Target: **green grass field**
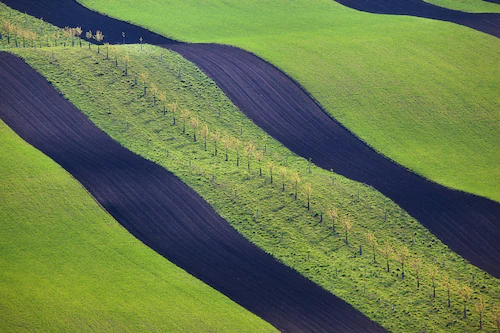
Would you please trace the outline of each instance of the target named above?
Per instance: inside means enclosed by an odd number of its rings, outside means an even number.
[[[491,313],[499,302],[500,286],[497,280],[465,262],[441,243],[416,221],[378,192],[337,175],[332,186],[331,173],[313,166],[309,175],[309,162],[294,155],[244,117],[210,79],[178,55],[156,47],[132,45],[113,48],[107,61],[103,49],[97,54],[95,46],[89,51],[85,48],[48,48],[34,52],[30,49],[12,50],[49,79],[68,99],[89,116],[91,120],[126,147],[172,171],[200,194],[243,235],[272,255],[350,303],[393,332],[414,331],[426,327],[437,332],[463,332],[475,329],[478,319],[471,301],[469,317],[465,321],[460,318],[461,308],[456,287],[452,289],[452,308],[446,308],[444,280],[447,275],[456,285],[472,285],[475,299],[480,294],[488,299],[487,327],[492,328]],[[396,249],[409,247],[411,260],[422,258],[425,271],[421,289],[417,291],[415,278],[407,270],[407,278],[402,282],[399,276],[401,271],[392,255],[390,261],[392,272],[385,273],[385,260],[378,254],[378,263],[372,264],[372,252],[366,239],[366,232],[373,231],[380,245],[387,241]],[[262,162],[263,176],[259,176],[259,164],[254,157],[250,157],[251,171],[247,169],[247,159],[242,148],[240,166],[236,166],[234,148],[229,149],[229,161],[225,162],[225,150],[220,140],[218,154],[214,156],[214,140],[209,138],[206,151],[201,129],[206,123],[211,133],[219,131],[221,138],[236,138],[243,143],[251,143],[260,151],[266,150]],[[340,218],[336,222],[336,235],[332,230],[332,223],[325,213],[331,206],[336,207],[340,217],[348,216],[355,223],[349,234],[349,246],[345,246]],[[167,113],[163,116],[163,103],[153,106],[152,84],[167,92],[166,105],[178,101],[175,127],[171,107],[167,106]],[[428,277],[430,267],[438,267],[438,298],[432,299],[429,295],[431,282]],[[294,172],[301,174],[297,201],[293,199],[294,189],[290,175]],[[306,209],[305,183],[312,184],[311,212]],[[143,97],[143,84],[138,80],[140,72],[148,74],[147,84],[148,94]],[[278,171],[281,167],[287,170],[285,192],[281,191],[281,178]],[[191,121],[198,118],[198,140],[194,142]],[[274,183],[270,184],[268,162],[275,162]],[[184,121],[179,112],[183,109],[191,110],[183,133]],[[129,76],[125,76],[123,58],[126,54],[129,58]],[[364,247],[364,255],[358,254],[360,244]],[[324,222],[318,222],[321,211],[324,215]],[[114,62],[117,55],[118,68]]]
[[[118,331],[137,332],[274,332],[273,327],[163,258],[133,237],[99,206],[84,188],[57,164],[25,142],[0,120],[0,259],[0,332],[114,332]]]
[[[82,4],[112,16],[138,24],[167,36],[190,42],[214,42],[234,45],[250,51],[273,63],[296,79],[338,120],[381,153],[422,175],[444,185],[500,201],[500,169],[498,159],[500,111],[500,78],[498,64],[500,60],[500,41],[496,38],[455,24],[416,18],[369,14],[356,11],[327,0],[297,0],[292,2],[282,0],[224,1],[174,0],[160,1],[147,0],[139,3],[132,0],[79,0]]]
[[[479,0],[423,0],[432,4],[446,8],[465,12],[476,13],[500,13],[500,5],[490,2]]]

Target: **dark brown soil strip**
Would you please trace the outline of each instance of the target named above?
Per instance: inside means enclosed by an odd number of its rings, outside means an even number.
[[[238,107],[259,126],[297,154],[307,158],[312,157],[314,163],[328,170],[332,167],[337,172],[351,179],[369,184],[397,203],[452,249],[474,264],[495,276],[500,278],[500,205],[490,200],[449,189],[420,177],[382,156],[358,139],[328,115],[296,84],[280,71],[247,52],[230,47],[210,44],[177,44],[169,47],[197,65],[212,78],[216,78],[216,82]]]
[[[384,330],[346,303],[277,261],[252,244],[238,233],[205,202],[200,196],[165,169],[134,154],[124,148],[99,129],[78,110],[66,100],[39,74],[20,59],[3,51],[0,55],[0,117],[25,140],[57,162],[83,184],[104,208],[131,233],[147,245],[188,272],[221,292],[281,330],[288,332],[384,332]]]
[[[337,172],[355,180],[369,184],[397,203],[452,249],[473,264],[500,279],[500,204],[487,199],[449,189],[421,178],[374,151],[324,112],[297,83],[263,60],[249,53],[232,47],[209,44],[182,44],[153,34],[151,41],[145,38],[145,42],[163,44],[193,62],[212,78],[241,110],[259,126],[294,152],[307,158],[311,157],[316,164],[328,170],[332,168]],[[147,30],[95,13],[71,0],[1,0],[8,5],[61,27],[78,25],[88,29],[105,31],[109,42],[121,43],[121,31],[126,31],[127,36],[146,36]],[[409,0],[391,4],[384,0],[380,3],[383,8],[407,8],[398,3],[413,3]],[[373,6],[380,2],[373,1]]]
[[[500,4],[500,0],[484,0],[484,1],[496,4]]]
[[[334,0],[351,8],[367,12],[380,14],[406,15],[445,21],[460,24],[500,38],[500,14],[494,13],[467,13],[453,10],[441,7],[419,0]],[[490,2],[498,3],[497,0],[490,0]]]

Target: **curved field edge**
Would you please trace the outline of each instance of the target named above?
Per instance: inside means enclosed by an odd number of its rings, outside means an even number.
[[[234,45],[254,53],[285,71],[303,85],[326,110],[363,140],[389,158],[425,177],[446,186],[499,201],[500,170],[495,151],[500,144],[498,107],[500,102],[497,92],[500,87],[497,64],[500,58],[498,39],[451,23],[408,17],[382,16],[358,12],[334,3],[323,1],[289,4],[278,2],[254,1],[251,7],[241,3],[200,5],[195,2],[149,3],[139,11],[132,1],[114,1],[86,0],[80,2],[93,9],[143,26],[164,35],[191,42],[213,42]]]
[[[0,120],[0,224],[0,292],[2,296],[0,300],[0,332],[41,331],[124,331],[205,332],[209,331],[228,332],[276,332],[273,327],[163,258],[133,237],[99,206],[84,188],[56,163],[25,142]]]
[[[166,167],[195,189],[226,219],[250,240],[311,279],[348,301],[373,319],[396,331],[406,327],[417,328],[420,314],[415,314],[394,324],[390,303],[397,304],[399,309],[415,307],[425,312],[427,293],[414,293],[411,282],[398,283],[397,270],[392,274],[380,274],[381,265],[370,266],[370,258],[354,256],[358,242],[366,245],[365,230],[373,230],[380,239],[390,240],[396,247],[407,246],[412,233],[418,240],[411,249],[428,263],[437,262],[446,265],[447,272],[463,283],[472,268],[477,280],[487,285],[486,290],[498,288],[497,280],[463,262],[399,208],[372,190],[360,187],[353,182],[336,175],[336,187],[329,186],[330,173],[314,167],[311,177],[304,174],[308,167],[307,162],[294,156],[266,135],[237,111],[211,81],[192,65],[170,52],[145,45],[141,54],[139,46],[114,48],[110,56],[128,54],[131,60],[129,68],[133,76],[143,72],[149,73],[149,82],[166,89],[169,94],[167,103],[175,99],[185,108],[192,110],[201,121],[208,124],[212,130],[219,128],[223,136],[236,134],[243,130],[242,141],[251,141],[262,147],[266,142],[269,157],[283,165],[288,155],[290,172],[294,169],[300,171],[304,181],[311,181],[319,193],[314,196],[315,214],[320,208],[324,212],[332,201],[343,213],[347,212],[357,221],[352,233],[352,245],[345,248],[341,237],[332,235],[329,224],[318,224],[315,216],[304,209],[302,196],[298,204],[269,185],[266,179],[245,172],[243,154],[240,168],[224,162],[223,154],[214,160],[210,140],[208,152],[203,150],[201,142],[192,143],[190,122],[187,122],[187,137],[181,134],[183,122],[178,114],[178,126],[171,126],[172,116],[170,111],[165,119],[161,114],[162,105],[152,106],[152,97],[142,98],[142,84],[135,85],[133,78],[122,77],[123,66],[116,72],[113,60],[103,61],[103,56],[96,55],[94,47],[92,51],[65,48],[53,48],[56,60],[49,64],[50,50],[34,53],[27,50],[16,50],[33,66],[41,72],[97,124],[126,147]],[[353,293],[368,275],[379,280],[368,282],[368,301],[363,294]],[[459,326],[464,324],[450,316],[446,319],[427,319],[428,327],[450,321]],[[383,215],[385,208],[389,217],[386,225],[382,227],[370,219]],[[355,204],[356,190],[362,190],[362,203]],[[254,221],[255,207],[259,212],[259,219]],[[333,271],[340,271],[339,275],[332,280]],[[86,93],[89,86],[94,93]],[[410,300],[408,293],[417,298]],[[365,271],[358,276],[355,271]],[[215,176],[216,182],[209,181]],[[234,152],[230,159],[234,161]]]
[[[37,72],[18,57],[2,52],[0,58],[2,98],[6,106],[0,110],[2,118],[26,140],[55,160],[83,184],[102,206],[132,234],[160,254],[253,312],[283,331],[298,332],[386,332],[382,328],[343,301],[279,262],[258,248],[238,233],[200,196],[169,171],[129,151],[102,131],[61,95]]]
[[[481,0],[424,0],[424,1],[437,6],[450,9],[455,10],[472,13],[500,13],[500,5],[495,3],[490,2]]]

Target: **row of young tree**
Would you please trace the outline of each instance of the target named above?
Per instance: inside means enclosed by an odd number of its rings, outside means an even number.
[[[36,42],[38,36],[36,32],[32,30],[24,28],[18,27],[9,20],[2,22],[1,26],[3,34],[2,33],[2,38],[7,40],[7,44],[14,43],[16,47],[26,47],[28,42],[30,42],[32,46],[36,49],[36,45],[35,40]]]
[[[270,184],[276,183],[278,178],[280,191],[284,192],[288,186],[292,187],[294,200],[298,200],[299,189],[306,199],[305,208],[311,211],[311,198],[313,191],[311,184],[307,183],[300,187],[301,178],[298,172],[294,171],[271,160],[264,164],[265,150],[257,149],[255,144],[251,142],[244,142],[233,136],[223,136],[219,129],[211,130],[207,124],[203,124],[195,113],[180,107],[177,102],[167,103],[167,91],[161,90],[155,83],[148,81],[148,73],[139,73],[134,80],[141,83],[142,97],[151,99],[154,107],[159,105],[165,117],[169,111],[172,116],[172,126],[182,126],[181,134],[186,135],[191,128],[193,142],[201,142],[205,151],[211,149],[211,154],[215,157],[222,153],[226,162],[233,160],[237,167],[244,162],[247,174],[253,171],[252,165],[255,161],[258,165],[258,175],[262,177],[266,170]],[[396,261],[401,267],[401,279],[405,280],[405,270],[408,265],[416,283],[416,289],[420,290],[423,278],[427,278],[432,289],[432,298],[436,298],[439,290],[438,281],[439,271],[436,265],[432,264],[426,266],[421,258],[411,258],[408,248],[404,246],[395,248],[386,240],[380,247],[374,233],[369,230],[366,235],[367,244],[371,249],[373,257],[373,263],[377,264],[377,252],[384,257],[385,268],[386,272],[391,272],[391,261]],[[447,307],[451,309],[452,296],[457,295],[463,304],[463,318],[467,318],[467,307],[473,295],[472,288],[467,284],[458,284],[445,275],[443,281],[444,288],[447,298]],[[332,234],[337,235],[337,223],[343,228],[345,246],[349,246],[349,236],[354,225],[353,219],[347,215],[340,216],[338,210],[333,206],[325,211],[332,223]],[[479,294],[475,303],[475,308],[479,316],[479,328],[483,329],[483,319],[487,306],[486,299]],[[118,48],[105,44],[107,50],[105,59],[110,59],[108,48],[114,55],[115,67],[119,66],[118,62],[119,52]],[[126,53],[120,57],[124,67],[124,75],[129,75],[128,67],[130,59]],[[500,311],[491,311],[493,321],[498,327],[500,333]],[[319,221],[323,223],[323,216],[321,212]],[[361,244],[359,254],[363,255],[363,249]]]
[[[82,47],[82,38],[83,31],[81,27],[66,27],[62,29],[58,29],[52,33],[48,33],[44,34],[45,38],[45,42],[44,44],[40,38],[44,37],[39,35],[35,31],[15,25],[12,21],[6,20],[1,23],[2,37],[7,40],[7,44],[14,43],[16,47],[26,47],[26,42],[29,41],[36,50],[36,45],[37,39],[39,47],[46,46],[46,47],[55,46],[74,46],[78,44]],[[91,45],[91,41],[97,42],[99,53],[99,47],[102,43],[104,39],[104,34],[98,30],[94,33],[90,30],[84,35],[88,42],[89,49]]]
[[[389,242],[385,241],[382,246],[378,248],[377,239],[371,231],[367,231],[366,238],[371,248],[373,257],[373,263],[377,263],[376,258],[377,251],[383,255],[385,263],[385,271],[390,273],[390,263],[391,259],[397,262],[401,267],[401,279],[405,280],[405,267],[409,265],[410,271],[416,280],[416,289],[420,290],[421,284],[424,277],[427,277],[430,283],[432,299],[437,297],[438,286],[439,270],[435,264],[425,265],[423,261],[420,257],[411,258],[408,248],[404,246],[394,248]],[[467,306],[473,295],[473,291],[468,283],[460,283],[451,279],[445,273],[442,284],[443,288],[446,293],[447,308],[451,308],[452,294],[457,295],[463,304],[463,319],[467,318]],[[476,297],[475,308],[479,316],[479,329],[483,329],[483,315],[487,307],[486,298],[480,294]],[[500,310],[492,310],[492,319],[498,325],[500,325]]]
[[[243,159],[246,165],[246,172],[252,172],[252,163],[257,162],[259,176],[263,176],[263,171],[267,170],[270,184],[276,183],[276,178],[279,178],[279,189],[284,192],[290,184],[292,188],[294,200],[298,200],[299,186],[301,178],[298,172],[290,171],[287,167],[279,165],[273,161],[269,161],[264,165],[265,150],[257,149],[254,143],[241,141],[237,138],[232,136],[223,137],[218,129],[210,131],[208,124],[203,124],[195,114],[189,110],[180,108],[176,102],[167,104],[166,99],[167,91],[162,91],[153,83],[149,83],[147,73],[140,73],[139,80],[142,84],[142,93],[144,97],[150,95],[155,107],[160,100],[164,116],[167,112],[167,106],[172,116],[172,125],[178,125],[178,117],[181,121],[182,134],[187,134],[190,126],[194,143],[201,139],[204,150],[208,150],[208,143],[212,146],[212,156],[218,156],[223,151],[225,161],[229,161],[232,153],[234,163],[239,167]],[[423,260],[419,257],[411,258],[409,249],[404,246],[395,248],[386,240],[381,247],[372,231],[368,231],[366,235],[367,244],[371,249],[373,257],[373,263],[377,263],[377,252],[384,256],[386,272],[391,272],[391,260],[397,262],[401,269],[401,279],[405,280],[405,271],[408,265],[416,283],[416,289],[420,290],[423,278],[428,277],[432,291],[432,298],[437,298],[439,270],[435,264],[425,265]],[[467,307],[473,295],[471,287],[467,284],[458,284],[445,275],[443,281],[447,297],[447,307],[451,309],[452,295],[457,295],[463,304],[463,318],[467,318]],[[331,220],[333,234],[337,234],[336,223],[340,224],[343,230],[345,244],[349,246],[349,235],[354,225],[352,218],[347,215],[339,217],[339,212],[335,207],[331,207],[325,212]],[[483,317],[487,306],[486,299],[480,294],[475,303],[475,308],[479,316],[479,328],[483,329]],[[311,198],[313,191],[310,183],[306,183],[302,188],[306,203],[307,210],[311,210]],[[500,312],[492,312],[493,321],[500,325]],[[360,245],[360,255],[364,251]],[[319,215],[322,223],[322,214]]]

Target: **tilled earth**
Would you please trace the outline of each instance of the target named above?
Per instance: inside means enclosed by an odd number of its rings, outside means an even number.
[[[487,199],[449,189],[418,176],[377,153],[333,119],[293,80],[274,67],[251,53],[232,47],[213,44],[186,44],[170,40],[140,27],[96,13],[71,0],[1,0],[8,5],[61,27],[79,25],[86,29],[106,31],[108,43],[123,43],[121,31],[127,31],[126,40],[135,41],[142,35],[145,42],[160,45],[175,51],[194,63],[210,76],[242,111],[259,126],[294,152],[306,158],[312,158],[313,162],[326,169],[332,169],[349,178],[371,185],[398,204],[427,228],[453,250],[475,265],[500,279],[500,204]],[[439,16],[443,9],[417,0],[385,0],[381,1],[359,1],[373,6],[395,11],[423,8],[428,12]],[[486,27],[490,19],[477,19]],[[446,10],[459,17],[464,13]],[[483,17],[479,14],[469,14],[473,17]]]
[[[88,29],[105,31],[109,43],[136,42],[141,35],[145,42],[162,46],[178,52],[198,66],[213,79],[240,109],[259,126],[294,152],[306,158],[311,157],[316,164],[326,169],[331,169],[352,179],[371,185],[398,204],[456,252],[474,264],[498,278],[500,274],[500,205],[490,200],[449,189],[419,177],[374,151],[333,119],[293,80],[271,65],[249,53],[232,47],[210,44],[183,44],[165,38],[139,27],[95,13],[71,0],[1,0],[10,6],[61,27],[78,25]],[[385,0],[381,1],[352,1],[351,6],[365,6],[364,10],[379,13],[390,13],[430,17],[463,24],[499,37],[498,14],[468,14],[447,10],[415,0]],[[130,231],[138,236],[151,234],[148,224],[138,224]],[[109,161],[109,166],[114,165],[116,170],[121,170],[121,162]],[[97,172],[99,168],[89,164],[87,173]],[[113,187],[107,187],[109,197],[122,194],[112,192]],[[186,241],[185,246],[196,235],[185,234]],[[121,37],[121,31],[127,31],[126,40]],[[70,148],[59,153],[73,154]],[[350,0],[340,0],[344,4],[349,5]],[[31,127],[18,125],[15,129]],[[146,209],[147,202],[141,204]],[[262,297],[260,293],[252,297]]]
[[[500,38],[500,14],[496,13],[467,13],[444,8],[419,0],[351,0],[336,0],[337,2],[349,7],[362,11],[379,14],[388,14],[414,16],[419,17],[445,21],[451,22],[469,27]],[[489,1],[491,2],[498,3],[498,0]]]
[[[63,97],[39,74],[20,59],[8,53],[0,52],[0,117],[26,141],[50,157],[75,177],[115,219],[140,240],[163,256],[281,330],[287,332],[386,332],[382,328],[367,318],[348,304],[277,261],[252,244],[237,232],[221,217],[194,191],[165,169],[127,150],[99,129],[84,115]]]

